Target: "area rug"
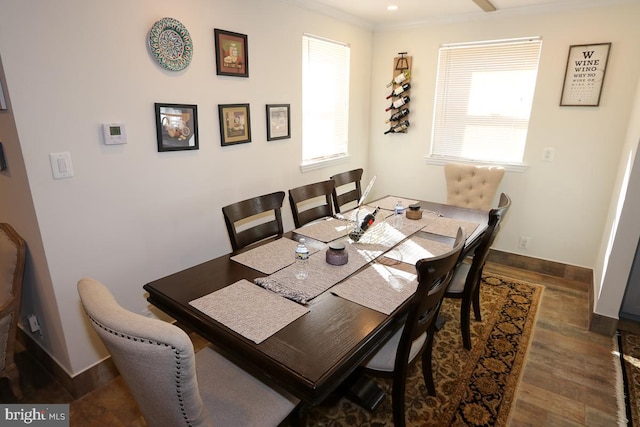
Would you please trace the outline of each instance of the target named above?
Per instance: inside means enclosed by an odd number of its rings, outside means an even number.
[[[618,331],[618,343],[624,384],[625,400],[628,426],[640,426],[640,336],[626,331]]]
[[[433,367],[437,393],[435,397],[427,395],[419,361],[411,371],[407,382],[405,415],[407,426],[506,426],[522,370],[543,288],[542,286],[492,275],[483,277],[481,288],[481,304],[482,322],[471,320],[472,346],[470,351],[464,349],[460,331],[459,316],[460,300],[445,299],[441,312],[447,318],[444,327],[436,334],[433,350]],[[309,409],[308,426],[393,426],[391,400],[391,379],[375,378],[379,386],[386,391],[386,398],[373,414],[342,396],[334,396],[321,405]]]

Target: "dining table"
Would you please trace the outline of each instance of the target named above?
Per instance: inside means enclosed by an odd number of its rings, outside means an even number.
[[[416,288],[415,261],[442,254],[451,249],[458,226],[466,231],[465,254],[469,254],[479,242],[488,222],[488,212],[392,195],[367,203],[353,211],[309,224],[235,252],[228,253],[205,262],[147,283],[143,287],[150,303],[205,339],[223,356],[272,387],[292,394],[308,405],[320,404],[355,372],[359,366],[389,339],[403,325],[408,301]],[[295,247],[303,236],[311,254],[306,264],[307,278],[296,279]],[[331,242],[343,242],[349,261],[342,266],[327,263],[326,253]],[[372,213],[377,208],[378,212],[372,225],[357,242],[347,236],[367,213]],[[422,212],[421,219],[393,218],[397,200]],[[200,381],[216,381],[214,372],[210,378],[199,378]]]

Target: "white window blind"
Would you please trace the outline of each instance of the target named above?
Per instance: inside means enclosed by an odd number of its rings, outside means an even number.
[[[534,38],[448,45],[440,48],[431,148],[431,157],[435,158],[502,163],[522,163],[524,153],[541,49],[541,38]]]
[[[346,155],[348,147],[349,76],[350,48],[346,44],[332,41],[309,35],[303,35],[303,49],[302,78],[303,82],[302,95],[303,127],[302,132],[303,144],[303,163],[311,163]]]

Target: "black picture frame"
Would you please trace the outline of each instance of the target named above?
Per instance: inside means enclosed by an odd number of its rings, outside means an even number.
[[[7,169],[7,166],[5,156],[4,154],[2,142],[0,142],[0,171],[3,171]]]
[[[599,106],[610,50],[612,43],[609,42],[605,43],[600,43],[576,45],[571,45],[569,49],[560,103],[560,106],[578,106],[595,107]]]
[[[218,106],[221,142],[221,146],[226,146],[251,142],[250,107],[248,103],[243,104],[219,104]]]
[[[187,104],[155,103],[155,108],[157,135],[157,146],[159,152],[190,150],[199,150],[198,131],[197,105]]]
[[[248,48],[248,40],[247,35],[219,29],[214,29],[214,33],[216,66],[216,75],[240,77],[249,77]]]
[[[290,104],[267,104],[266,109],[267,141],[277,140],[291,138],[290,125]]]

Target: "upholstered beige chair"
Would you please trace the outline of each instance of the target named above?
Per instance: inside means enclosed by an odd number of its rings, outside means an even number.
[[[460,258],[465,241],[465,233],[460,227],[453,248],[447,253],[436,257],[419,260],[416,264],[418,279],[418,286],[416,291],[409,301],[408,312],[405,324],[370,358],[366,360],[363,366],[367,372],[393,377],[392,394],[392,404],[394,427],[401,427],[405,426],[405,398],[406,380],[410,366],[414,364],[418,356],[422,353],[422,372],[428,394],[435,396],[436,393],[432,370],[432,351],[434,335],[436,331],[435,325],[444,295],[454,273],[454,269]]]
[[[204,348],[196,354],[189,336],[178,327],[160,320],[148,318],[128,311],[119,305],[106,287],[95,279],[85,278],[78,281],[78,290],[82,303],[93,327],[107,347],[117,368],[127,384],[149,426],[278,426],[296,407],[299,401],[291,395],[277,392],[238,367],[209,347]]]
[[[9,379],[12,392],[17,399],[21,400],[23,396],[19,382],[19,372],[14,360],[17,325],[20,314],[21,299],[26,253],[26,243],[9,224],[0,223],[0,377],[5,377]]]
[[[447,204],[464,207],[489,211],[494,204],[493,202],[499,185],[503,177],[505,172],[504,168],[496,166],[481,166],[451,163],[447,163],[444,168],[447,191]]]

